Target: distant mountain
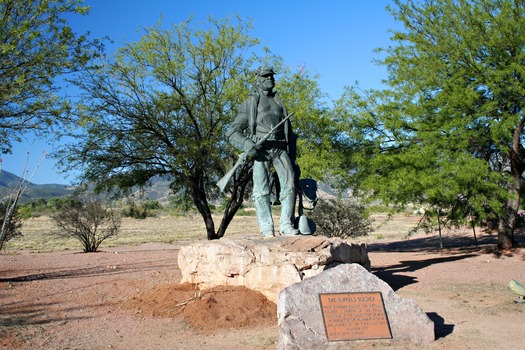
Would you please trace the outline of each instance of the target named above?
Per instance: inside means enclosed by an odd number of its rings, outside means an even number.
[[[40,185],[29,183],[27,188],[20,199],[21,204],[42,198],[47,199],[58,197],[62,197],[70,195],[73,191],[73,189],[65,185],[53,184],[46,184]],[[19,176],[4,170],[0,170],[0,200],[3,200],[12,194],[17,185],[22,180]]]
[[[42,198],[47,200],[51,198],[68,196],[73,194],[74,188],[69,186],[57,184],[47,184],[39,185],[30,183],[19,201],[22,203],[27,203]],[[156,176],[151,180],[150,185],[146,187],[141,191],[135,188],[132,192],[137,199],[144,200],[157,200],[160,202],[168,202],[170,198],[173,194],[169,186],[170,182],[168,179]],[[0,174],[0,202],[8,198],[12,193],[21,179],[17,175],[1,169]],[[336,192],[324,183],[318,183],[318,190],[317,194],[319,198],[332,198],[336,196]],[[342,197],[347,197],[349,193],[344,193]]]
[[[20,200],[21,203],[27,203],[42,198],[47,200],[51,198],[68,196],[74,193],[74,188],[69,186],[57,184],[44,184],[40,185],[29,183],[27,188]],[[143,192],[138,190],[139,189],[132,190],[136,197],[144,200],[149,199],[163,201],[168,201],[171,193],[168,180],[156,177],[151,180],[151,186],[146,187]],[[19,176],[4,170],[0,170],[0,201],[7,199],[8,196],[12,195],[14,190],[21,179]]]
[[[137,189],[133,190],[136,195],[145,199],[153,200],[157,200],[161,202],[168,202],[170,198],[173,194],[172,190],[170,188],[170,182],[168,178],[164,178],[159,176],[155,176],[155,177],[151,179],[150,186],[145,187],[143,193]]]

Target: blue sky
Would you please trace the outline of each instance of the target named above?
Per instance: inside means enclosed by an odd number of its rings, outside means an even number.
[[[390,44],[391,30],[400,27],[385,7],[391,2],[387,0],[285,0],[279,1],[207,0],[85,0],[85,4],[92,7],[89,16],[72,16],[70,22],[74,31],[81,34],[89,31],[93,37],[109,36],[115,43],[110,50],[126,42],[138,40],[142,33],[141,28],[152,26],[162,18],[162,24],[180,23],[192,17],[194,22],[203,22],[210,15],[218,19],[237,14],[244,18],[251,17],[254,28],[250,35],[258,38],[276,54],[282,56],[287,66],[306,67],[310,72],[319,74],[320,89],[332,99],[340,97],[345,86],[353,85],[357,80],[362,88],[378,88],[382,79],[386,79],[386,70],[372,62],[378,55],[372,51],[379,47],[386,47]],[[34,168],[43,151],[52,152],[52,146],[41,140],[34,140],[29,137],[23,143],[15,144],[12,155],[2,155],[4,169],[21,177],[29,151],[28,165]],[[47,158],[40,165],[31,182],[39,184],[53,183],[70,184],[74,178],[60,173],[53,159]]]

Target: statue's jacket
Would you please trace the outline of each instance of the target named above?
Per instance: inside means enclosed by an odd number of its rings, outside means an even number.
[[[238,149],[244,152],[244,143],[247,138],[254,140],[256,132],[256,125],[258,105],[260,97],[258,92],[254,90],[241,105],[239,108],[238,114],[228,130],[226,136],[232,145]],[[295,160],[296,156],[296,142],[297,136],[292,131],[290,119],[288,119],[284,125],[284,134],[286,139],[287,151],[291,159]],[[276,94],[273,99],[283,108],[283,115],[288,115],[283,102]]]

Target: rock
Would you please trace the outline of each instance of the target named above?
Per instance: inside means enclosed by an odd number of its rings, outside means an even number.
[[[269,239],[236,239],[224,238],[220,240],[197,243],[181,247],[178,257],[178,262],[182,275],[181,283],[187,282],[198,284],[201,289],[208,288],[218,285],[241,285],[260,292],[273,302],[277,302],[279,292],[285,288],[308,277],[314,276],[329,268],[339,264],[354,263],[360,264],[366,269],[370,270],[370,262],[365,244],[350,244],[338,238],[328,238],[320,236],[282,236]]]
[[[435,340],[433,323],[417,304],[414,300],[400,298],[387,284],[358,264],[343,264],[327,270],[317,275],[290,286],[281,291],[278,300],[277,309],[280,332],[277,350],[302,350],[337,349],[342,348],[346,349],[359,348],[359,341],[346,341],[328,342],[326,336],[320,303],[319,294],[326,293],[381,292],[392,335],[393,341],[403,341],[418,344],[426,344]]]

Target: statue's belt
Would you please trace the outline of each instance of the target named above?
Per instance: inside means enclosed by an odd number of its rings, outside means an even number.
[[[281,149],[285,150],[287,146],[287,142],[284,140],[266,140],[262,145],[264,149]]]

